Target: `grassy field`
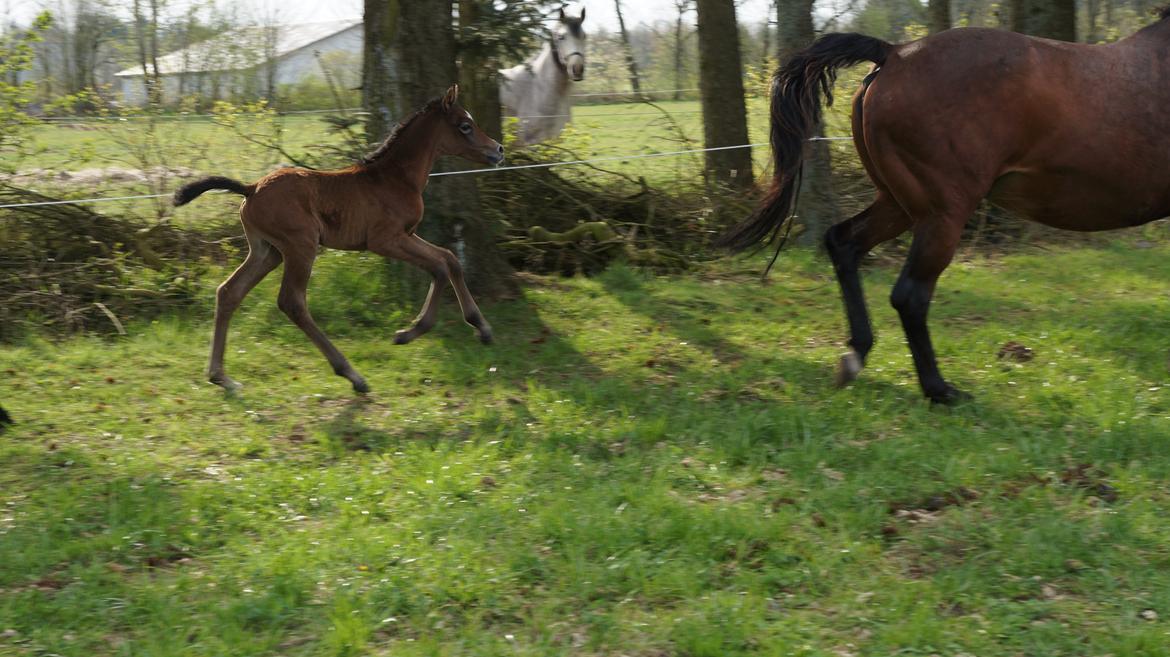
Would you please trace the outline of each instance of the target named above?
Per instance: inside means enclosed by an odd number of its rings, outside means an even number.
[[[570,150],[572,157],[590,158],[702,148],[703,139],[700,106],[697,101],[666,101],[649,104],[635,103],[577,106],[568,131],[556,145]],[[41,168],[56,171],[75,171],[88,168],[137,167],[133,146],[143,140],[143,121],[94,121],[75,125],[48,125],[37,127],[33,136],[38,152],[19,166],[23,169]],[[207,119],[179,120],[162,119],[157,125],[167,145],[166,165],[250,179],[263,175],[281,161],[280,155],[243,141],[233,130]],[[666,158],[608,162],[602,167],[628,175],[643,175],[652,183],[668,184],[701,176],[702,154]],[[338,145],[342,139],[327,131],[326,123],[314,115],[291,115],[279,118],[284,131],[283,143],[287,151],[297,156],[323,145]],[[768,129],[766,99],[749,99],[749,126],[752,143],[766,143]],[[846,112],[834,111],[829,134],[846,137],[849,132]],[[754,150],[758,173],[764,172],[771,156],[765,147]],[[241,117],[247,131],[267,131],[269,125]],[[834,143],[833,148],[847,157],[853,157],[851,143]],[[569,154],[548,153],[549,158],[570,159]]]
[[[829,385],[845,324],[828,265],[808,252],[790,252],[766,287],[753,280],[760,262],[729,264],[685,277],[651,278],[618,266],[594,279],[532,279],[518,299],[485,305],[499,342],[481,347],[448,303],[437,331],[404,348],[391,345],[391,332],[409,320],[418,298],[403,306],[377,258],[331,253],[323,255],[310,294],[316,316],[375,389],[359,399],[274,307],[275,276],[256,290],[236,318],[227,367],[247,388],[231,397],[201,380],[210,321],[206,312],[135,327],[124,339],[83,338],[0,347],[0,399],[18,421],[0,440],[0,655],[602,655],[710,657],[740,655],[1150,656],[1170,653],[1170,520],[1166,517],[1170,422],[1168,359],[1170,248],[1134,249],[1131,237],[1110,246],[961,260],[944,277],[931,320],[944,371],[977,400],[957,409],[934,409],[921,399],[895,315],[884,302],[897,267],[873,262],[866,277],[880,340],[860,381],[841,391]],[[1034,361],[1000,362],[995,352],[1010,339],[1035,349]]]

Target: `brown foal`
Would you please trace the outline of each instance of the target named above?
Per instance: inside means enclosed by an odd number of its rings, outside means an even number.
[[[283,261],[284,269],[277,305],[311,340],[327,358],[335,373],[349,380],[358,393],[368,392],[368,385],[315,323],[306,304],[306,289],[319,246],[354,251],[366,250],[418,266],[434,276],[425,304],[411,326],[396,333],[395,343],[405,345],[434,326],[439,297],[449,282],[453,285],[464,317],[485,344],[491,342],[492,331],[467,288],[460,262],[449,250],[430,244],[414,233],[423,215],[422,193],[437,157],[454,154],[478,163],[497,165],[503,160],[503,147],[484,133],[458,103],[458,86],[452,86],[445,95],[432,101],[397,126],[381,146],[360,163],[339,171],[318,171],[299,168],[281,168],[248,185],[222,177],[210,177],[184,185],[174,194],[174,205],[182,206],[210,189],[222,189],[245,196],[239,212],[250,250],[244,262],[217,290],[214,330],[208,372],[209,381],[232,391],[240,385],[225,374],[223,360],[230,317],[250,290]]]
[[[858,34],[827,34],[781,67],[774,77],[772,91],[772,142],[775,165],[773,188],[756,213],[726,237],[723,244],[741,250],[777,234],[789,216],[807,142],[820,118],[820,96],[831,92],[837,68],[868,61],[877,65],[864,79],[853,101],[852,140],[878,193],[871,207],[828,230],[824,239],[841,288],[850,330],[850,350],[841,360],[838,381],[843,384],[857,377],[874,342],[858,272],[860,260],[871,248],[908,231],[914,235],[909,255],[890,297],[899,314],[924,394],[934,402],[949,403],[969,397],[946,382],[939,371],[925,320],[937,280],[952,259],[965,224],[983,197],[1032,221],[1068,230],[1095,231],[1141,225],[1170,214],[1170,10],[1163,10],[1160,20],[1127,38],[1108,45],[1071,44],[995,30],[971,28],[950,30],[899,46]]]

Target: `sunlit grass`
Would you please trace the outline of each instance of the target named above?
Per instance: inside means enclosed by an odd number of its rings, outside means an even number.
[[[958,261],[943,278],[931,322],[944,373],[977,399],[961,409],[933,409],[921,398],[895,315],[885,301],[897,269],[872,263],[865,276],[880,340],[861,379],[845,391],[831,388],[831,370],[844,338],[840,304],[828,265],[807,251],[788,252],[766,287],[754,281],[759,262],[729,263],[685,277],[655,278],[619,266],[594,279],[534,280],[519,299],[484,305],[499,342],[480,346],[448,300],[437,330],[407,347],[390,344],[422,300],[389,278],[377,257],[330,253],[322,257],[309,292],[312,311],[374,388],[367,399],[356,399],[305,338],[275,309],[276,276],[255,290],[239,313],[228,345],[227,370],[247,386],[233,397],[203,382],[210,309],[134,327],[125,339],[76,338],[57,344],[36,340],[0,349],[0,398],[18,422],[0,441],[0,654],[453,655],[1165,655],[1170,604],[1170,525],[1165,516],[1170,410],[1165,336],[1170,325],[1168,249],[1117,245]],[[1035,349],[1033,361],[999,361],[995,352],[1010,339]]]

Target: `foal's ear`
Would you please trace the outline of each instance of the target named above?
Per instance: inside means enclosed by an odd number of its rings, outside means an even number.
[[[458,84],[453,84],[446,92],[442,99],[442,106],[445,111],[449,111],[458,100],[459,90]]]

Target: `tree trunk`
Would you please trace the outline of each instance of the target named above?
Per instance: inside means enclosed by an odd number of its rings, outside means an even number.
[[[795,212],[803,228],[796,240],[798,244],[809,246],[818,245],[824,233],[840,217],[832,182],[831,155],[827,141],[813,141],[806,148],[807,155],[803,169],[800,192]],[[778,58],[781,63],[787,61],[793,53],[810,45],[815,37],[812,15],[813,0],[779,0],[777,4],[778,44]],[[817,137],[824,136],[823,125],[817,125],[814,132]]]
[[[683,47],[683,37],[684,17],[690,6],[690,0],[677,0],[675,4],[678,12],[675,25],[674,46],[674,79],[675,91],[673,96],[674,100],[681,100],[683,83],[682,77],[684,48]]]
[[[463,48],[461,52],[460,82],[462,102],[475,119],[476,123],[490,136],[498,141],[502,141],[502,116],[499,89],[499,78],[497,62],[478,49]],[[483,19],[485,13],[494,11],[491,0],[459,0],[459,26],[462,34],[475,33],[477,24]]]
[[[700,84],[705,143],[707,148],[748,144],[748,138],[742,64],[734,0],[698,0],[697,4],[700,65]],[[706,158],[708,181],[741,189],[753,185],[751,149],[746,147],[719,151],[707,151]]]
[[[635,95],[641,95],[640,82],[636,62],[634,58],[631,44],[628,32],[626,28],[622,11],[620,0],[615,0],[615,8],[619,24],[619,31],[625,54],[631,87]]]
[[[468,286],[477,293],[492,295],[507,293],[514,289],[510,268],[498,249],[494,232],[483,220],[475,176],[465,175],[432,178],[425,193],[426,213],[419,230],[426,239],[452,250],[464,264]],[[398,6],[398,28],[392,55],[397,66],[398,98],[411,111],[444,92],[457,78],[455,31],[452,12],[453,4],[450,0],[393,0]],[[440,162],[436,170],[463,168],[466,163]]]
[[[1011,0],[1012,30],[1020,33],[1071,42],[1076,40],[1076,5],[1074,0]]]
[[[365,129],[368,143],[376,144],[386,137],[389,130],[403,111],[397,102],[395,66],[393,44],[397,31],[399,19],[399,0],[364,0],[364,31],[362,89],[362,102],[367,114]]]
[[[158,63],[159,51],[158,35],[159,23],[159,0],[150,0],[151,15],[149,28],[149,51],[150,59],[153,69],[153,78],[151,86],[154,96],[152,103],[159,106],[164,100],[163,83]]]
[[[1087,27],[1084,42],[1093,44],[1098,43],[1102,40],[1099,31],[1097,19],[1101,5],[1101,0],[1086,0]]]
[[[950,4],[950,0],[928,0],[928,29],[931,34],[950,29],[951,25]]]
[[[145,30],[145,17],[142,12],[141,0],[133,0],[133,12],[138,59],[138,63],[143,71],[143,78],[144,92],[148,104],[154,95],[151,72],[149,70]]]

